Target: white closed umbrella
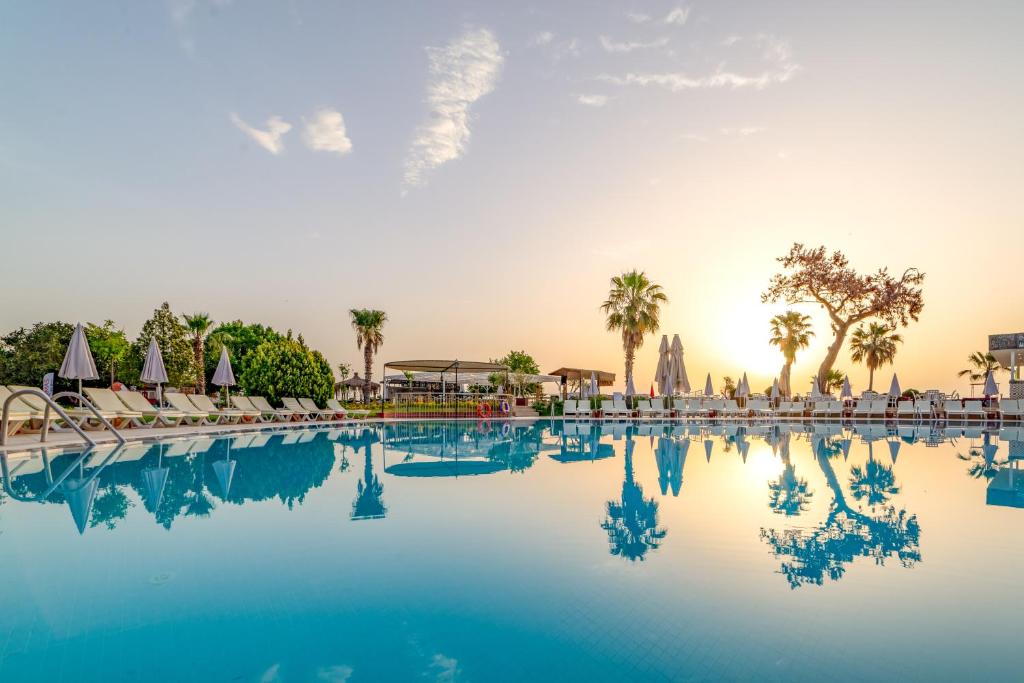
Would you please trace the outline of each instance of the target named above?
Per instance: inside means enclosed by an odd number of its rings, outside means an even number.
[[[747,378],[747,374],[744,372],[743,376],[737,386],[735,394],[739,397],[746,397],[749,393],[749,386]]]
[[[227,404],[229,387],[237,385],[234,377],[228,352],[226,346],[222,346],[220,358],[212,380],[214,385],[222,387],[225,391],[225,407]]]
[[[986,398],[998,395],[998,388],[995,381],[993,372],[989,369],[983,389],[983,393]]]
[[[595,372],[592,372],[590,379],[590,394],[596,397],[599,393],[597,376]]]
[[[686,370],[684,360],[684,353],[680,338],[677,333],[673,338],[670,351],[672,384],[675,389],[683,393],[690,393],[691,389]]]
[[[704,389],[704,395],[708,397],[714,396],[714,391],[711,376],[708,372]]]
[[[655,375],[654,382],[658,387],[658,391],[663,394],[670,370],[669,366],[671,361],[669,354],[669,344],[667,335],[663,335],[659,347],[659,357]]]
[[[140,378],[143,383],[151,384],[155,384],[157,388],[157,405],[162,407],[161,384],[168,382],[168,376],[162,358],[160,350],[155,338],[151,338]]]
[[[781,392],[780,394],[779,383],[777,379],[775,379],[772,386],[771,390],[770,397],[773,400],[780,398]]]
[[[637,392],[636,391],[634,382],[632,374],[627,379],[625,390],[626,396],[635,396]]]
[[[67,379],[78,380],[78,393],[82,394],[82,380],[94,380],[100,378],[88,344],[83,325],[78,323],[74,331],[58,374],[62,378]]]
[[[897,375],[894,372],[888,393],[889,396],[895,397],[899,397],[902,393],[898,379]]]
[[[848,375],[844,380],[843,386],[841,392],[841,398],[853,398],[852,387]]]

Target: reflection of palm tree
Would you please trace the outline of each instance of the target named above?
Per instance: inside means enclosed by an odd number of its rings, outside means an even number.
[[[787,462],[777,481],[768,483],[770,495],[769,506],[775,513],[787,516],[796,516],[808,509],[810,499],[814,496],[807,480],[796,476],[795,468],[792,464]]]
[[[847,565],[858,557],[872,557],[879,566],[894,555],[904,567],[913,567],[921,558],[919,547],[920,529],[916,516],[891,506],[882,508],[880,516],[869,516],[852,509],[847,502],[831,464],[827,447],[818,447],[816,458],[834,498],[826,519],[819,527],[810,530],[790,529],[779,531],[772,529],[761,529],[761,536],[771,547],[776,556],[789,558],[781,563],[781,571],[793,589],[806,584],[822,585],[826,577],[834,581],[842,578]],[[893,480],[890,487],[897,490]],[[879,473],[879,481],[886,478]]]
[[[387,509],[382,500],[383,486],[373,471],[371,448],[374,439],[368,435],[365,439],[361,436],[361,441],[364,448],[364,470],[362,479],[357,483],[357,498],[353,501],[351,519],[356,520],[383,518],[386,514]],[[366,429],[362,435],[366,435]]]
[[[192,517],[207,517],[214,508],[215,503],[206,490],[205,479],[205,452],[190,459],[193,474],[192,485],[189,490],[184,515]]]
[[[873,508],[877,505],[884,505],[893,495],[898,494],[900,490],[896,483],[893,469],[873,459],[868,460],[863,468],[859,465],[851,467],[850,480],[850,487],[852,495],[859,501],[865,500],[868,505]]]
[[[970,463],[967,472],[970,477],[978,479],[982,478],[989,480],[995,477],[999,470],[1000,466],[1005,465],[1007,461],[999,461],[994,458],[996,449],[987,443],[981,448],[971,448],[966,455],[958,453],[957,456],[959,459]]]
[[[634,480],[632,457],[633,445],[632,434],[628,432],[625,450],[625,477],[622,488],[621,500],[615,501],[608,501],[606,505],[606,518],[601,526],[608,534],[611,554],[624,557],[632,561],[643,560],[648,551],[658,548],[662,539],[666,536],[666,530],[657,528],[658,503],[652,498],[644,498],[643,488]]]

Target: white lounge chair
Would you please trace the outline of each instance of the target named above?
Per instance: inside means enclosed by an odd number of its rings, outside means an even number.
[[[304,421],[315,421],[317,417],[317,414],[308,410],[301,405],[298,400],[292,397],[282,397],[282,402],[285,408],[294,412]]]
[[[334,410],[328,409],[320,409],[312,399],[308,398],[299,398],[298,401],[301,406],[312,413],[319,419],[328,420],[332,420],[336,419],[336,414]]]
[[[346,418],[360,419],[368,416],[370,412],[369,410],[357,409],[350,410],[341,405],[337,400],[332,398],[327,400],[326,404],[327,408],[334,410],[339,417]]]
[[[185,395],[178,392],[168,392],[163,395],[165,400],[176,410],[185,414],[191,420],[198,424],[215,425],[220,424],[222,417],[218,414],[213,414],[207,411],[198,409]]]
[[[957,419],[962,420],[966,419],[966,411],[961,401],[953,399],[948,399],[944,401],[942,411],[943,415],[946,420]]]
[[[247,397],[255,409],[259,410],[263,414],[275,413],[280,415],[286,417],[286,421],[296,421],[301,419],[301,416],[293,410],[286,408],[276,409],[271,406],[265,397],[261,396],[250,396]]]
[[[601,404],[601,411],[604,417],[624,418],[629,416],[628,411],[623,408],[625,408],[624,403],[621,407],[617,405],[615,399],[602,399]],[[619,399],[621,402],[623,399]]]
[[[149,426],[153,427],[161,425],[171,427],[179,426],[189,419],[187,415],[179,411],[162,409],[153,405],[139,392],[124,389],[113,393],[130,410],[140,412],[144,418],[154,418]]]
[[[899,419],[919,419],[920,415],[918,411],[916,403],[912,400],[901,400],[897,402],[896,413],[896,417]]]
[[[627,418],[633,417],[634,411],[629,408],[624,398],[618,398],[612,400],[617,413]]]
[[[660,411],[657,411],[652,405],[650,400],[642,399],[638,400],[637,407],[640,418],[647,417],[654,417],[658,415]]]
[[[964,412],[967,419],[985,420],[988,416],[988,411],[984,406],[982,401],[978,400],[966,400],[964,403]]]
[[[105,429],[105,425],[99,420],[91,410],[81,407],[62,407],[62,409],[79,428],[86,430],[98,430]],[[27,407],[32,415],[28,428],[22,427],[23,431],[40,431],[45,413],[46,404],[37,395],[25,394],[17,398]],[[127,420],[120,417],[118,412],[104,411],[98,408],[98,412],[116,428],[124,427]],[[63,420],[51,409],[49,422],[55,430],[62,431],[71,427],[63,425]],[[10,385],[6,387],[13,393],[19,391],[33,388],[21,385]]]
[[[770,417],[774,416],[775,412],[772,408],[768,400],[762,399],[752,399],[748,401],[747,410],[755,417]]]
[[[204,394],[194,394],[187,397],[198,410],[207,412],[212,415],[219,415],[223,424],[237,424],[244,420],[251,421],[261,416],[258,411],[251,411],[247,412],[235,409],[222,409],[215,406],[210,398]]]
[[[999,411],[1000,416],[1002,420],[1011,419],[1019,420],[1024,419],[1024,400],[1004,400],[1000,402]]]
[[[83,392],[90,401],[102,412],[118,414],[128,426],[148,428],[155,424],[144,421],[142,412],[129,410],[125,404],[120,400],[112,390],[104,388],[85,388]]]
[[[257,414],[256,421],[264,423],[275,422],[283,422],[289,420],[291,413],[288,411],[280,411],[276,410],[264,411],[256,408],[248,396],[234,395],[229,398],[232,405],[235,409],[250,413],[254,412]]]

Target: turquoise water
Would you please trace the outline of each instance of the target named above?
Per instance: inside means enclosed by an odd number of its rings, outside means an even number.
[[[1022,434],[1017,431],[896,426],[811,426],[591,425],[542,421],[531,424],[417,422],[224,439],[177,440],[102,451],[7,459],[0,514],[0,681],[483,681],[766,680],[788,681],[1021,680],[1024,675],[1020,581],[1024,574]]]

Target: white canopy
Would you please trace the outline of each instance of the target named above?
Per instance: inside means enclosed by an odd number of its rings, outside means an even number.
[[[62,379],[93,380],[100,378],[86,338],[83,325],[78,323],[74,331],[58,374]]]
[[[222,346],[220,358],[212,380],[214,385],[224,387],[235,386],[236,384],[226,346]]]

